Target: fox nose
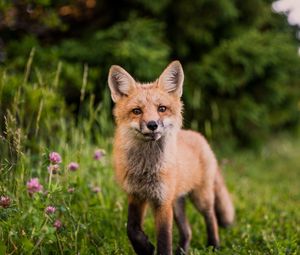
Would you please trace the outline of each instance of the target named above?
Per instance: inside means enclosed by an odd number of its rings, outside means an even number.
[[[152,131],[156,130],[158,127],[157,123],[154,121],[149,121],[147,124],[147,128],[151,130]]]

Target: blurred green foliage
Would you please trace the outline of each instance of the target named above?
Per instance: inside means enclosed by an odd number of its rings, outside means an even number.
[[[95,95],[94,105],[100,102],[105,112],[106,121],[112,125],[111,108],[106,81],[109,67],[113,64],[121,65],[140,81],[154,80],[171,60],[178,59],[182,62],[185,72],[184,102],[185,106],[185,127],[197,129],[219,144],[225,143],[239,145],[260,144],[269,135],[281,129],[294,127],[299,123],[300,79],[300,60],[297,54],[297,43],[294,28],[289,26],[284,16],[273,13],[270,0],[179,0],[175,2],[169,0],[155,1],[138,0],[128,1],[106,1],[84,0],[62,1],[48,0],[34,1],[25,0],[16,2],[1,1],[0,10],[3,14],[0,18],[0,50],[1,72],[6,74],[8,84],[0,94],[1,120],[12,102],[13,96],[21,85],[29,53],[33,47],[36,53],[34,57],[32,70],[23,89],[28,92],[24,114],[32,114],[38,110],[41,103],[40,94],[49,94],[45,106],[50,117],[59,108],[76,114],[80,111],[84,66],[88,67],[84,90],[86,95]],[[59,94],[52,93],[50,83],[55,83],[56,78]]]

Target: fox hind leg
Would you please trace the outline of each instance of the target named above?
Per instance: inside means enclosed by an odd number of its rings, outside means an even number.
[[[207,237],[207,242],[208,246],[212,246],[217,249],[220,245],[218,229],[218,225],[215,211],[214,206],[214,194],[213,189],[211,190],[206,190],[204,193],[203,190],[199,189],[200,190],[194,190],[190,195],[191,200],[195,206],[197,210],[203,214],[205,221],[206,225]]]
[[[179,197],[174,203],[173,208],[174,214],[174,218],[178,228],[180,237],[179,244],[176,251],[176,255],[177,255],[187,254],[188,249],[191,239],[192,234],[191,229],[185,214],[185,197]]]

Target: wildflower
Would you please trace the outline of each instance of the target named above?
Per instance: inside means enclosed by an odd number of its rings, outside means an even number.
[[[101,190],[101,188],[97,186],[96,186],[92,188],[92,191],[95,193],[99,193]]]
[[[27,183],[27,189],[30,194],[33,194],[42,190],[43,188],[43,186],[39,183],[38,178],[34,178],[30,179]]]
[[[97,160],[101,160],[104,155],[105,157],[105,151],[102,149],[97,149],[96,151],[95,149],[94,155],[94,159]]]
[[[57,174],[59,170],[59,165],[57,164],[53,164],[52,166],[52,164],[48,166],[48,172],[51,173],[52,171],[52,174]]]
[[[71,188],[68,188],[67,192],[69,193],[73,193],[75,190],[75,188],[73,187],[69,187]]]
[[[62,222],[58,219],[54,222],[53,226],[57,229],[55,230],[60,230],[58,229],[62,228]]]
[[[49,161],[50,159],[51,163],[58,164],[62,162],[62,160],[60,154],[56,152],[51,152],[49,155]]]
[[[56,209],[54,206],[47,206],[45,210],[45,211],[47,214],[51,214],[55,213]]]
[[[8,208],[10,205],[11,201],[9,197],[7,196],[1,196],[0,199],[0,206],[2,206],[4,208]]]
[[[70,164],[69,162],[68,169],[71,171],[75,171],[79,168],[79,164],[75,162],[71,162]]]

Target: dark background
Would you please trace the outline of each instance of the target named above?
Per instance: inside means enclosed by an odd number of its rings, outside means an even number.
[[[185,105],[185,127],[199,130],[216,143],[241,146],[258,145],[271,135],[281,130],[294,130],[299,124],[300,72],[300,61],[297,51],[296,28],[289,25],[285,16],[273,13],[270,0],[184,0],[172,1],[168,0],[152,1],[145,0],[111,1],[80,0],[66,1],[44,0],[34,1],[2,1],[0,5],[0,71],[6,86],[2,86],[0,94],[0,108],[1,128],[4,129],[4,117],[8,109],[14,109],[15,96],[21,88],[27,102],[23,104],[26,123],[37,114],[42,99],[44,109],[53,120],[58,110],[68,118],[76,120],[79,114],[84,117],[90,104],[96,107],[101,104],[102,122],[97,123],[102,133],[110,135],[112,130],[111,103],[107,87],[107,75],[110,65],[115,64],[121,65],[140,81],[150,81],[156,79],[168,63],[175,59],[181,60],[185,73],[184,101]],[[83,90],[85,95],[80,99]],[[29,138],[31,128],[29,123]],[[50,88],[57,87],[55,91]]]

